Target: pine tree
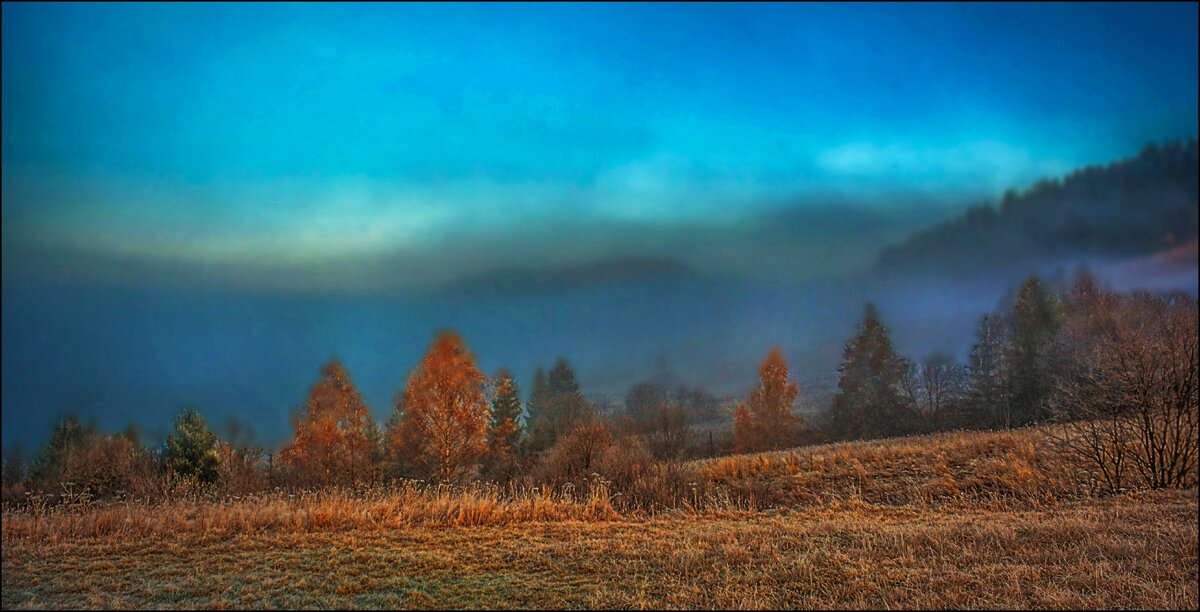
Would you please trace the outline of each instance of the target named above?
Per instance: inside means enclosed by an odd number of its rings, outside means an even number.
[[[550,447],[562,436],[580,424],[591,421],[595,417],[593,408],[581,394],[573,371],[565,358],[560,357],[548,375],[546,398],[537,415],[530,423],[530,452],[538,452]]]
[[[293,476],[302,486],[328,486],[336,484],[352,485],[373,480],[378,456],[377,440],[378,433],[363,398],[340,361],[334,359],[321,368],[321,376],[311,389],[306,405],[296,421],[296,432],[294,441],[280,451],[281,460],[292,469]]]
[[[73,415],[67,415],[55,426],[48,444],[35,457],[31,465],[30,478],[35,486],[45,488],[59,480],[67,456],[73,449],[83,447],[92,433],[89,428],[83,427]]]
[[[1010,399],[1013,409],[1013,418],[1009,425],[1014,426],[1028,425],[1045,419],[1049,413],[1046,403],[1051,388],[1050,365],[1046,361],[1047,349],[1052,343],[1057,332],[1058,322],[1057,304],[1053,298],[1047,295],[1037,276],[1032,276],[1021,285],[1017,299],[1012,308],[1012,341],[1007,379]]]
[[[492,403],[492,418],[490,430],[490,438],[512,450],[518,447],[522,431],[520,418],[522,406],[517,386],[508,370],[502,369],[497,375],[495,381],[495,396]]]
[[[579,392],[579,387],[576,381],[575,375],[568,362],[564,357],[559,357],[555,365],[548,374],[549,394],[552,396],[563,394]]]
[[[831,425],[835,436],[841,439],[874,438],[905,434],[915,426],[917,416],[899,392],[899,385],[907,369],[907,362],[895,353],[885,327],[880,323],[877,311],[869,302],[865,307],[863,322],[859,332],[845,347],[843,364],[837,369],[840,374],[839,391],[834,399],[831,414]]]
[[[738,452],[749,452],[780,449],[795,444],[801,419],[792,412],[798,392],[798,387],[794,381],[789,380],[787,365],[777,346],[772,348],[760,368],[760,384],[750,395],[746,402],[739,405],[734,413],[735,443]]]
[[[529,398],[526,404],[526,413],[524,421],[526,429],[532,429],[533,424],[540,416],[548,403],[550,395],[548,379],[545,370],[539,366],[535,372],[530,394]]]
[[[1009,427],[1012,423],[1011,403],[1007,378],[1009,372],[1008,363],[1011,334],[1003,318],[995,315],[985,315],[980,319],[976,332],[976,341],[971,347],[967,363],[968,377],[967,411],[969,421],[978,427]]]
[[[198,482],[208,484],[217,482],[219,463],[217,436],[209,429],[205,420],[195,408],[189,407],[179,413],[175,420],[173,432],[166,439],[164,450],[164,460],[174,474],[187,478],[193,478]]]
[[[425,357],[412,374],[403,395],[403,410],[393,443],[401,446],[406,461],[417,475],[447,483],[458,482],[470,477],[477,469],[487,450],[487,429],[492,416],[485,390],[488,380],[475,366],[473,357],[456,334],[445,332],[436,338]]]

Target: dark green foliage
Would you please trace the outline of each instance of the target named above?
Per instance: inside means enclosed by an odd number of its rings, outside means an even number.
[[[1050,365],[1046,360],[1046,350],[1054,340],[1059,325],[1056,300],[1047,295],[1039,279],[1032,275],[1022,285],[1012,309],[1012,342],[1007,381],[1009,388],[1009,399],[1012,405],[1012,421],[1005,426],[1023,426],[1044,420],[1048,414],[1046,402],[1050,389]]]
[[[916,419],[913,409],[902,397],[899,388],[907,369],[907,363],[895,353],[886,330],[879,321],[877,312],[871,304],[867,304],[859,333],[845,346],[843,363],[838,369],[841,376],[831,412],[831,426],[835,437],[839,439],[858,439],[903,435],[913,429]]]
[[[529,398],[526,404],[526,410],[525,423],[527,428],[532,428],[532,426],[546,406],[550,396],[547,376],[544,368],[538,367],[535,372],[530,394]]]
[[[976,341],[971,348],[967,365],[968,387],[965,411],[967,421],[977,428],[988,428],[1007,427],[1013,422],[1010,397],[1011,386],[1008,382],[1011,339],[1011,330],[1004,317],[994,314],[981,317],[976,332]]]
[[[1008,191],[997,208],[988,203],[970,210],[961,218],[917,234],[902,244],[882,250],[878,259],[878,269],[885,270],[932,265],[942,268],[968,271],[1008,266],[1026,269],[1035,258],[1065,254],[1138,254],[1163,250],[1196,239],[1198,223],[1197,182],[1199,166],[1196,139],[1147,145],[1137,156],[1105,166],[1091,166],[1074,172],[1061,180],[1042,180],[1023,193]]]
[[[164,458],[168,467],[178,476],[193,478],[202,483],[211,483],[217,481],[219,461],[216,435],[210,431],[204,419],[196,409],[189,407],[180,412],[175,419],[173,433],[168,436],[164,446]]]
[[[73,449],[85,446],[93,433],[91,427],[83,427],[73,415],[68,415],[56,425],[48,443],[35,457],[32,463],[30,477],[35,486],[44,487],[56,482],[62,473],[67,454]]]
[[[537,452],[553,446],[561,437],[579,425],[592,421],[595,417],[592,405],[578,392],[567,392],[555,395],[550,398],[545,412],[533,425],[530,431],[530,447],[532,451]]]
[[[594,408],[581,394],[573,371],[565,358],[560,356],[548,375],[544,399],[538,399],[536,409],[529,423],[530,440],[529,449],[533,452],[538,452],[546,449],[555,444],[559,438],[580,424],[588,422],[595,419]],[[535,388],[530,400],[539,396],[538,384],[540,380],[535,376]]]
[[[501,428],[505,422],[511,423],[512,427],[506,428],[504,444],[513,449],[517,448],[522,434],[521,422],[520,418],[522,406],[517,385],[510,372],[506,369],[501,369],[495,379],[495,395],[492,402],[492,419],[489,431],[493,437],[497,431],[505,431]]]
[[[574,372],[565,358],[560,357],[553,368],[549,373],[548,380],[550,396],[568,393],[579,393],[579,387],[576,381]]]

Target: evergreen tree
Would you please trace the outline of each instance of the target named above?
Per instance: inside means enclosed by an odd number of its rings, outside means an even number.
[[[502,444],[514,451],[518,446],[522,432],[520,417],[522,407],[518,389],[515,381],[507,369],[501,369],[498,373],[495,380],[495,394],[492,404],[492,419],[490,429],[490,437],[497,443]]]
[[[1050,365],[1047,361],[1047,350],[1052,344],[1058,329],[1059,320],[1056,299],[1047,295],[1037,276],[1031,276],[1021,286],[1015,303],[1012,308],[1012,338],[1007,379],[1009,396],[1012,407],[1012,418],[1007,426],[1023,426],[1044,420],[1048,416],[1047,399],[1051,388]]]
[[[1011,333],[1003,317],[995,315],[984,315],[979,321],[976,331],[976,341],[971,347],[968,359],[967,421],[977,428],[1011,427],[1013,420],[1007,378],[1009,372],[1008,361],[1010,353]]]
[[[564,357],[559,357],[555,365],[548,374],[549,394],[552,396],[568,393],[579,393],[579,387],[576,381],[575,375],[568,362]]]
[[[545,403],[539,407],[537,416],[530,422],[530,451],[537,452],[549,448],[562,436],[579,424],[590,421],[594,418],[594,409],[581,394],[573,371],[565,358],[559,357],[547,378],[547,389]]]
[[[533,424],[544,410],[549,400],[549,385],[547,376],[545,370],[539,366],[535,372],[530,394],[529,398],[526,404],[526,415],[524,420],[526,429],[532,429]]]
[[[175,475],[192,478],[202,483],[214,483],[218,476],[219,458],[217,450],[218,443],[216,435],[209,429],[205,420],[195,408],[189,407],[181,411],[176,417],[172,434],[168,435],[164,448],[164,456],[167,465]]]
[[[67,455],[74,449],[84,447],[92,434],[91,428],[84,428],[73,415],[68,415],[55,426],[48,444],[34,458],[32,463],[30,477],[35,486],[44,487],[57,481],[61,475]]]
[[[912,407],[903,398],[899,390],[900,383],[907,370],[907,363],[895,353],[886,329],[879,321],[878,313],[869,302],[865,307],[863,322],[859,332],[845,347],[843,364],[837,369],[840,374],[839,390],[834,399],[831,414],[831,426],[835,437],[842,439],[876,438],[907,434],[915,425],[917,418]]]

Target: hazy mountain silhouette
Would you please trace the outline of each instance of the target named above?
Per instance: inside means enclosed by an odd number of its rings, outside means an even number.
[[[1022,193],[1009,190],[998,207],[986,204],[971,208],[959,218],[918,233],[902,243],[882,250],[872,271],[889,274],[904,271],[963,274],[1030,268],[1035,263],[1055,258],[1101,256],[1131,257],[1167,250],[1196,240],[1198,220],[1198,163],[1196,138],[1149,145],[1134,157],[1103,166],[1091,166],[1076,171],[1062,179],[1045,179]]]

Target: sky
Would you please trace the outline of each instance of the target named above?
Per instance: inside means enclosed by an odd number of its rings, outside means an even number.
[[[1130,155],[1149,141],[1193,135],[1197,128],[1196,5],[979,5],[716,5],[40,4],[5,3],[3,10],[3,234],[7,274],[37,256],[67,257],[62,276],[95,276],[97,261],[155,283],[183,269],[209,271],[205,282],[306,292],[430,287],[499,267],[583,261],[622,254],[667,255],[718,273],[806,278],[866,265],[864,247],[1036,179]],[[765,247],[763,233],[782,211],[837,212],[849,208],[872,219],[865,236],[835,234],[834,245]],[[782,264],[829,253],[814,265]]]
[[[586,391],[620,393],[656,364],[669,363],[682,380],[728,394],[752,387],[758,361],[775,342],[796,366],[831,373],[865,296],[844,280],[869,267],[879,249],[1015,187],[1133,155],[1149,142],[1197,135],[1197,4],[848,4],[28,4],[2,4],[2,44],[3,444],[36,447],[64,412],[95,416],[110,431],[133,421],[160,431],[180,406],[196,404],[216,423],[231,415],[249,420],[272,445],[287,437],[288,418],[331,355],[343,359],[379,421],[438,328],[460,330],[487,372],[509,365],[525,390],[534,368],[568,355]],[[626,258],[675,261],[694,272],[693,282],[486,301],[445,297],[444,287],[510,270],[556,269]],[[939,288],[878,301],[904,350],[961,349],[973,320],[1007,288]]]

